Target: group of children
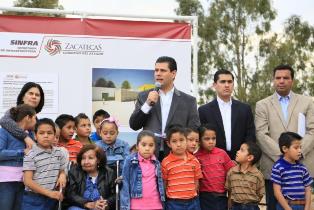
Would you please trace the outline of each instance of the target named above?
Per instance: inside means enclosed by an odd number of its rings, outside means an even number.
[[[152,132],[144,130],[138,134],[135,152],[130,152],[129,144],[117,138],[118,134],[118,122],[106,112],[102,110],[97,111],[93,117],[93,122],[96,129],[95,133],[91,134],[91,122],[85,114],[80,114],[75,117],[64,114],[60,115],[54,122],[50,119],[44,118],[36,121],[36,112],[29,105],[20,105],[10,110],[11,116],[23,130],[34,130],[36,142],[32,149],[26,148],[24,143],[11,137],[4,129],[0,129],[0,181],[7,185],[0,185],[0,199],[0,204],[6,203],[7,209],[53,209],[57,200],[63,200],[63,191],[67,183],[67,173],[71,164],[77,162],[77,156],[84,145],[95,144],[106,153],[108,166],[113,168],[118,161],[120,166],[117,171],[122,177],[120,197],[120,210],[132,209],[137,210],[151,209],[187,210],[210,209],[216,210],[233,209],[259,209],[258,205],[264,194],[264,177],[255,165],[259,160],[262,153],[258,146],[252,141],[243,143],[237,153],[235,161],[231,160],[225,151],[216,147],[216,128],[212,125],[204,125],[197,130],[173,126],[167,132],[166,143],[172,151],[160,163],[155,156],[156,138]],[[310,210],[310,197],[312,180],[303,164],[298,163],[301,157],[301,137],[294,133],[288,132],[282,134],[279,139],[279,146],[283,155],[274,165],[272,175],[275,195],[278,201],[278,209],[296,209],[295,206],[301,206],[301,209]]]

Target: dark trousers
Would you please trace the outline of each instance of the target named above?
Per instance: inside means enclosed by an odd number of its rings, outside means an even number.
[[[0,209],[3,210],[20,210],[21,206],[24,189],[24,187],[23,182],[0,182]]]
[[[184,200],[182,199],[168,199],[166,202],[166,210],[201,210],[199,202],[199,198],[197,196],[196,198]]]
[[[157,145],[155,151],[155,155],[157,159],[158,159],[161,163],[163,159],[170,153],[170,149],[166,143],[166,140],[164,138],[158,137],[157,138]],[[161,150],[161,142],[163,142],[163,150]]]
[[[304,205],[290,205],[290,206],[292,209],[293,210],[304,210]],[[276,210],[284,210],[278,202]]]
[[[259,209],[258,204],[233,204],[231,210],[260,210],[260,207]]]
[[[200,192],[200,205],[202,210],[226,210],[228,209],[227,205],[227,197],[225,196],[221,196],[215,195],[215,193],[204,192]]]
[[[274,195],[273,187],[273,183],[269,180],[266,180],[265,178],[265,184],[266,196],[266,200],[267,210],[276,210],[276,207],[277,201]]]

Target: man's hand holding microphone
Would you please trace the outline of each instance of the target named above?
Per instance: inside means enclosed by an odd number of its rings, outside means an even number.
[[[161,83],[157,82],[155,84],[155,88],[151,91],[149,92],[146,102],[149,106],[153,106],[157,103],[159,96],[159,91],[161,87]]]

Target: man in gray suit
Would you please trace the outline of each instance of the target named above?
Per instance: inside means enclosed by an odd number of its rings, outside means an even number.
[[[199,127],[200,123],[197,108],[196,99],[189,95],[178,90],[174,86],[174,82],[177,72],[177,65],[175,59],[165,56],[163,56],[158,58],[155,64],[155,69],[154,76],[156,83],[160,84],[160,89],[157,88],[139,93],[135,107],[135,109],[129,120],[130,127],[134,130],[138,130],[142,128],[146,130],[151,130],[158,137],[158,144],[156,150],[156,155],[161,159],[168,154],[169,150],[164,142],[165,134],[171,125],[178,125],[195,129]]]
[[[257,140],[263,152],[263,154],[260,162],[261,166],[261,170],[265,177],[267,210],[271,210],[276,209],[276,202],[270,178],[272,166],[278,159],[281,154],[278,144],[278,140],[281,133],[289,131],[298,133],[298,131],[305,130],[305,131],[302,141],[302,146],[303,162],[307,167],[312,177],[314,176],[314,167],[313,163],[314,157],[314,106],[313,101],[310,97],[302,96],[291,91],[294,77],[294,71],[292,67],[288,65],[279,65],[273,71],[273,82],[276,92],[272,95],[256,103],[255,123],[256,127]],[[302,120],[306,124],[302,126],[302,122]]]

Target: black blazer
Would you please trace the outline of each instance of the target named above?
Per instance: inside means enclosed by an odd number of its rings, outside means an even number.
[[[248,141],[256,141],[255,127],[254,122],[252,111],[250,106],[237,100],[232,99],[231,114],[231,151],[227,152],[231,159],[235,159],[236,152],[240,147],[243,142]],[[204,105],[200,106],[198,110],[201,124],[207,124],[207,123],[215,125],[217,129],[216,138],[216,146],[226,151],[226,140],[225,133],[223,125],[222,117],[220,111],[217,99],[214,100]]]

